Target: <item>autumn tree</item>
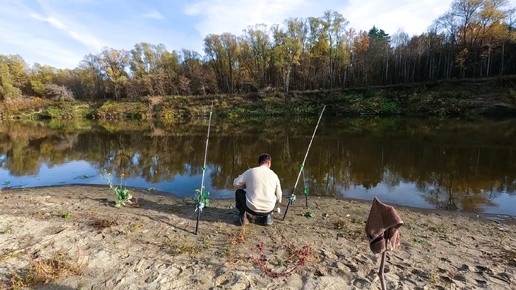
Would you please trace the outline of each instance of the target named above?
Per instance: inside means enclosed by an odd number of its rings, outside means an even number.
[[[177,52],[168,52],[163,44],[158,45],[154,45],[146,43],[138,43],[130,52],[130,58],[129,63],[131,74],[131,94],[135,96],[150,95],[162,95],[184,93],[188,90],[179,79],[180,67]]]
[[[119,50],[105,47],[102,51],[99,56],[98,60],[100,67],[100,72],[102,76],[107,82],[107,90],[116,100],[120,100],[122,97],[124,92],[124,88],[128,80],[128,75],[126,69],[129,63],[129,55],[128,51],[124,50]]]
[[[81,78],[84,91],[85,92],[81,95],[85,98],[92,99],[106,99],[106,85],[107,81],[105,80],[104,75],[103,68],[100,61],[100,56],[98,55],[89,54],[79,63],[79,67],[76,71],[77,75]]]
[[[17,55],[0,55],[0,100],[3,100],[21,97],[25,90],[26,91],[28,80],[28,75],[27,73],[28,69],[27,65],[21,56]]]
[[[301,56],[302,61],[299,69],[300,73],[305,79],[302,89],[315,89],[322,88],[326,85],[324,84],[328,79],[328,70],[329,64],[328,53],[330,49],[325,26],[322,19],[318,17],[310,17],[307,21],[307,38],[306,43],[303,41],[303,52]]]
[[[58,69],[53,79],[53,83],[62,86],[66,87],[73,95],[74,99],[88,99],[88,87],[85,81],[87,78],[83,72],[79,67],[74,69]]]
[[[406,32],[402,30],[398,30],[391,38],[391,44],[393,48],[392,52],[392,56],[394,59],[393,73],[393,77],[394,83],[399,83],[408,81],[408,61],[406,49],[409,41],[409,36]]]
[[[299,65],[304,39],[306,36],[306,29],[305,22],[301,19],[290,19],[285,22],[286,26],[285,30],[281,29],[278,25],[272,27],[273,42],[272,51],[272,57],[274,65],[278,70],[281,77],[282,86],[285,92],[289,93],[292,70],[295,66]]]
[[[355,35],[353,39],[353,43],[352,58],[354,68],[352,72],[352,76],[353,80],[355,86],[368,85],[369,83],[368,58],[368,54],[370,42],[367,33],[362,31]]]
[[[180,77],[185,84],[185,88],[188,86],[188,91],[184,93],[202,95],[210,93],[218,93],[217,83],[213,72],[209,66],[203,62],[200,54],[194,51],[183,49],[179,54],[179,64],[180,62],[182,72]],[[187,81],[189,85],[186,85]]]
[[[42,65],[38,63],[35,63],[32,68],[30,76],[30,82],[32,89],[37,96],[44,96],[45,92],[44,86],[53,83],[53,79],[56,74],[57,69],[47,65]]]
[[[205,38],[204,43],[204,50],[209,63],[214,70],[217,80],[218,86],[225,92],[230,93],[234,93],[234,76],[237,64],[239,48],[236,36],[230,33],[225,33],[221,35],[210,35]]]
[[[337,77],[336,73],[338,64],[342,64],[346,65],[347,60],[347,49],[348,43],[345,42],[345,29],[349,22],[339,13],[335,11],[326,11],[321,19],[322,31],[327,42],[328,46],[327,52],[329,81],[330,80],[329,88],[333,88],[335,86]]]
[[[270,81],[269,76],[270,60],[272,51],[272,46],[270,36],[267,30],[267,26],[263,24],[260,24],[253,27],[248,27],[244,32],[240,56],[241,64],[246,70],[247,76],[247,82],[254,82],[254,86],[258,88],[265,88]]]
[[[368,74],[372,79],[373,83],[378,84],[386,84],[388,77],[389,66],[390,56],[390,36],[382,29],[380,29],[374,26],[368,31],[369,44],[369,48],[367,53],[369,62],[366,63],[366,70],[369,70]]]

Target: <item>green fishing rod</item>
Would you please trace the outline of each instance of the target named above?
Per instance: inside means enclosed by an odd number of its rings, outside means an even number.
[[[296,195],[294,193],[302,173],[303,173],[304,167],[305,162],[312,144],[315,135],[317,130],[323,114],[326,107],[326,105],[325,104],[321,112],[317,123],[315,128],[311,139],[302,163],[300,166],[300,170],[298,175],[294,186],[292,190],[291,195],[287,204],[283,218],[284,221],[285,219],[287,214],[290,206],[296,199]],[[307,193],[305,188],[306,206],[307,204]]]
[[[202,171],[201,187],[200,190],[197,190],[197,197],[196,210],[197,214],[195,232],[194,232],[197,236],[199,223],[200,218],[203,208],[209,206],[209,202],[208,197],[209,193],[206,192],[204,183],[205,179],[206,166],[208,147],[210,132],[213,107],[213,100],[210,109],[208,127],[207,135],[206,139],[204,157],[204,161]]]
[[[308,208],[308,191],[306,187],[305,171],[303,170],[302,176],[303,182],[303,186],[304,186],[303,190],[303,194],[305,197],[305,207]]]

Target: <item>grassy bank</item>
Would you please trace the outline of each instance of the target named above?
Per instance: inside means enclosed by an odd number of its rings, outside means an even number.
[[[381,115],[410,115],[447,117],[452,116],[466,117],[473,116],[492,115],[496,116],[503,115],[516,116],[516,75],[497,78],[453,80],[417,84],[360,88],[310,91],[294,91],[287,93],[274,91],[227,95],[185,96],[151,96],[133,101],[123,101],[103,100],[89,102],[83,101],[53,101],[28,97],[22,99],[8,100],[0,103],[1,119],[75,119],[79,118],[100,119],[156,119],[171,121],[209,114],[210,104],[214,104],[214,114],[230,119],[253,116],[286,115],[313,115],[318,113],[323,104],[327,105],[326,114],[348,116]]]

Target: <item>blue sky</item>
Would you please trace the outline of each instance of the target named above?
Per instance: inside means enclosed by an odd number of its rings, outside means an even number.
[[[410,35],[417,35],[426,31],[428,26],[438,17],[448,10],[453,0],[270,0],[20,0],[0,0],[0,55],[20,54],[30,66],[36,62],[58,68],[76,68],[84,56],[90,53],[97,54],[105,47],[131,50],[136,43],[164,44],[169,51],[187,49],[196,51],[203,55],[203,39],[210,34],[220,34],[227,32],[240,36],[243,30],[256,24],[282,24],[285,19],[298,17],[303,18],[322,16],[325,11],[331,10],[340,12],[349,22],[348,27],[357,30],[368,30],[375,25],[391,35],[402,29]],[[516,0],[510,0],[511,5],[515,6]]]

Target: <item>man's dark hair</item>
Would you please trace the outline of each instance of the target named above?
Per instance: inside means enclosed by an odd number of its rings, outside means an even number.
[[[265,153],[263,154],[261,154],[258,159],[258,164],[261,165],[267,162],[267,161],[271,161],[271,156],[269,154]]]

